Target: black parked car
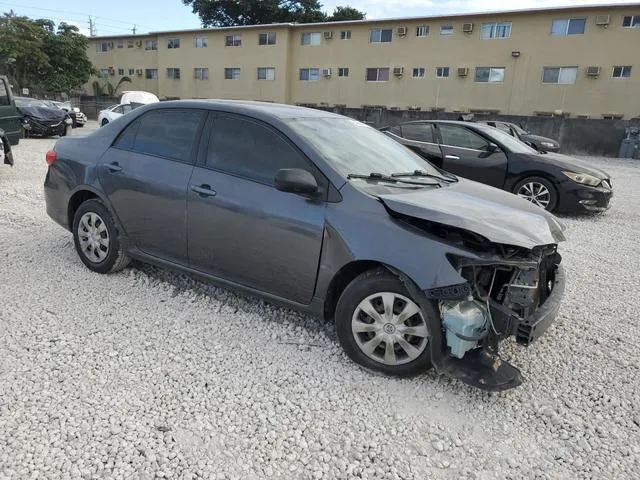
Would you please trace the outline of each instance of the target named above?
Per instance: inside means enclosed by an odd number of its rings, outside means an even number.
[[[605,172],[578,160],[561,154],[539,152],[517,139],[499,129],[481,123],[453,121],[415,121],[381,129],[387,135],[419,154],[434,165],[447,171],[463,177],[511,192],[547,210],[562,212],[601,211],[608,209],[613,192],[610,176]]]
[[[45,101],[24,97],[15,97],[15,105],[21,115],[21,120],[23,125],[25,137],[34,135],[46,137],[56,135],[61,136],[65,136],[69,134],[72,128],[72,120],[65,111],[58,108],[47,105]]]
[[[553,215],[513,195],[439,171],[417,155],[367,125],[345,117],[312,109],[257,102],[191,100],[161,102],[139,107],[85,137],[61,138],[46,158],[49,166],[44,185],[47,213],[72,233],[79,257],[89,269],[103,274],[123,268],[131,258],[181,270],[334,320],[338,337],[349,357],[370,369],[401,376],[416,375],[430,367],[481,388],[499,390],[520,384],[519,370],[497,357],[498,341],[510,336],[527,346],[544,332],[557,314],[565,283],[556,244],[564,239],[561,226]]]
[[[51,100],[45,100],[44,102],[49,106],[60,109],[64,111],[68,114],[72,121],[72,128],[80,127],[84,126],[87,120],[86,115],[80,111],[79,107],[73,107],[70,102],[63,102]]]
[[[539,151],[546,152],[558,152],[560,149],[560,145],[556,140],[549,138],[529,133],[521,127],[514,123],[498,121],[482,121],[478,123],[483,123],[498,128],[508,134],[528,144]]]

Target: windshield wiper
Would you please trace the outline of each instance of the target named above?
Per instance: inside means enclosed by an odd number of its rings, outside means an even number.
[[[398,178],[394,175],[390,176],[380,173],[376,172],[372,172],[366,175],[362,174],[348,174],[346,179],[360,179],[382,181],[393,183],[399,183],[415,185],[426,186],[433,186],[440,187],[439,183],[428,183],[416,181],[406,180],[402,180]]]
[[[457,178],[453,177],[444,177],[436,175],[420,170],[416,170],[412,172],[406,172],[392,173],[391,177],[395,178],[408,177],[424,177],[436,179],[447,183],[458,182]]]

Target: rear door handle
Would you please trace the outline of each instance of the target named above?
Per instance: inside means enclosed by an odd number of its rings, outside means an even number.
[[[108,167],[111,172],[116,172],[121,171],[124,169],[116,162],[112,162],[114,163],[108,164]]]
[[[203,197],[208,197],[217,195],[216,194],[216,192],[212,189],[211,189],[210,185],[208,185],[204,184],[199,186],[193,185],[191,186],[191,190],[196,193]]]
[[[459,156],[451,155],[447,155],[446,154],[445,159],[452,160],[460,160],[460,158]]]

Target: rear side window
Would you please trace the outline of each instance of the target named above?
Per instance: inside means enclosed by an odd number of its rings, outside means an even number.
[[[435,143],[434,138],[432,127],[430,124],[406,124],[402,126],[402,134],[403,138],[414,141],[431,143]]]
[[[0,106],[7,106],[10,104],[9,99],[8,90],[4,81],[0,79]]]
[[[214,121],[213,128],[206,159],[206,165],[211,168],[273,186],[275,176],[278,170],[285,168],[299,168],[313,171],[308,161],[291,145],[275,131],[263,125],[247,119],[229,116],[218,118]]]
[[[140,121],[136,120],[127,127],[119,136],[114,144],[115,147],[127,150],[132,150],[134,144],[135,138]]]
[[[443,145],[478,150],[486,149],[488,145],[488,141],[481,136],[473,132],[466,128],[455,125],[442,124],[438,126],[441,136]]]
[[[192,161],[193,157],[192,153],[199,127],[204,117],[204,112],[199,110],[190,110],[169,109],[165,110],[155,110],[146,114],[134,123],[139,123],[133,144],[129,149],[139,153],[164,157],[188,163]],[[123,137],[127,138],[126,131]]]

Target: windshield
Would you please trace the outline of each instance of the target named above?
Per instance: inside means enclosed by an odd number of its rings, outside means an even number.
[[[508,150],[514,153],[538,153],[537,151],[518,139],[496,128],[483,128],[482,131],[497,142],[503,145]]]
[[[21,107],[25,108],[30,107],[47,107],[46,103],[40,100],[22,97],[15,97],[15,103],[16,107]]]
[[[397,172],[411,172],[417,170],[440,176],[440,172],[412,151],[373,128],[361,122],[347,118],[332,118],[299,118],[290,120],[289,125],[294,131],[315,147],[318,152],[337,170],[345,177],[350,174],[358,174],[367,175],[372,172],[388,175]]]
[[[527,132],[516,124],[510,124],[511,127],[520,135],[525,135],[529,132]]]

